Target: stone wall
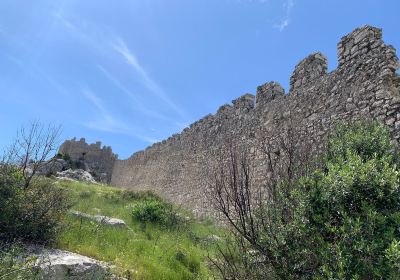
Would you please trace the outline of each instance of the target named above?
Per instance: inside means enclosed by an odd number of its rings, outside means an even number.
[[[72,161],[77,162],[81,162],[84,170],[90,171],[97,181],[100,181],[106,183],[110,183],[111,179],[111,176],[115,161],[117,160],[118,156],[113,153],[111,147],[107,146],[102,146],[99,141],[94,144],[90,144],[86,143],[85,138],[82,138],[78,141],[74,138],[70,140],[66,140],[59,148],[59,153],[65,155],[69,155]]]
[[[116,161],[113,170],[111,184],[117,186],[135,190],[152,190],[172,201],[190,208],[199,214],[206,213],[209,207],[203,183],[205,169],[214,163],[214,156],[223,150],[227,139],[249,148],[250,156],[258,161],[258,141],[265,136],[275,136],[294,119],[299,133],[300,140],[308,143],[317,152],[321,150],[327,133],[338,120],[375,119],[385,123],[390,129],[394,141],[400,142],[400,79],[396,73],[398,61],[394,47],[383,44],[381,30],[370,26],[364,26],[343,37],[338,44],[338,68],[328,74],[326,57],[320,53],[313,53],[297,65],[290,79],[290,91],[287,95],[277,82],[270,82],[258,87],[256,95],[246,94],[229,104],[221,106],[215,115],[209,115],[194,123],[180,133],[132,155],[129,159]]]

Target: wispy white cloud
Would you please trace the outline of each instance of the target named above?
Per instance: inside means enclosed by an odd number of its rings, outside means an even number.
[[[93,29],[91,34],[89,36],[89,32],[86,32],[79,27],[79,24],[77,24],[71,20],[65,17],[62,12],[58,11],[59,12],[54,13],[54,17],[62,24],[69,33],[77,38],[79,42],[87,46],[92,51],[105,54],[107,51],[104,47],[104,39],[100,37],[98,30]]]
[[[164,91],[149,75],[142,65],[138,62],[137,58],[133,52],[129,48],[123,39],[118,36],[111,45],[114,50],[124,58],[126,63],[132,67],[135,71],[141,78],[141,80],[146,87],[178,114],[182,117],[184,116],[183,110],[176,104],[172,101]]]
[[[136,102],[141,106],[142,104],[136,96],[136,95],[131,92],[131,91],[127,89],[127,87],[122,84],[117,78],[102,66],[98,64],[96,66],[105,77],[110,81],[127,96],[132,99]]]
[[[284,4],[283,2],[283,7],[285,11],[285,17],[278,23],[274,24],[274,28],[278,29],[281,33],[290,23],[291,19],[290,20],[292,10],[295,4],[294,0],[285,0]]]
[[[91,121],[82,123],[83,125],[91,129],[118,134],[122,134],[134,137],[151,144],[160,141],[157,139],[155,139],[146,135],[139,133],[140,129],[130,126],[125,123],[111,114],[109,110],[105,106],[103,100],[91,90],[87,88],[82,88],[81,92],[98,112],[100,116],[98,119]]]
[[[281,32],[289,25],[289,19],[287,18],[283,20],[278,24],[276,24],[273,26]]]
[[[93,106],[98,112],[100,116],[100,118],[94,121],[82,123],[87,127],[98,130],[120,134],[127,134],[129,130],[128,126],[121,121],[116,119],[106,108],[101,98],[97,96],[94,92],[87,88],[81,89],[81,93],[88,99]]]
[[[94,51],[104,56],[110,56],[110,49],[114,51],[113,54],[116,54],[123,58],[125,63],[129,65],[135,72],[135,74],[139,76],[140,80],[146,88],[177,114],[180,118],[187,119],[182,109],[175,103],[149,74],[143,66],[139,62],[136,56],[123,39],[109,28],[105,26],[101,28],[90,26],[90,24],[86,24],[86,27],[90,29],[90,33],[79,27],[80,26],[68,19],[60,12],[56,12],[54,15],[66,29],[89,48]],[[138,99],[124,86],[108,72],[107,74],[104,69],[100,69],[115,85],[130,96],[138,101]]]
[[[97,67],[104,76],[127,97],[134,103],[135,109],[139,111],[147,116],[158,119],[167,121],[171,122],[173,121],[169,118],[153,110],[151,110],[133,93],[118,79],[109,71],[102,66],[98,64]]]

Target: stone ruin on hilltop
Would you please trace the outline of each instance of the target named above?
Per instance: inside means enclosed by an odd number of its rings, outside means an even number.
[[[60,147],[59,150],[59,154],[64,155],[68,155],[69,160],[73,162],[76,168],[82,169],[87,171],[91,173],[96,181],[106,183],[110,183],[111,179],[112,172],[114,164],[118,157],[117,155],[113,153],[111,147],[107,146],[102,146],[100,140],[94,144],[87,144],[85,138],[82,138],[78,141],[74,138],[70,140],[66,140]]]

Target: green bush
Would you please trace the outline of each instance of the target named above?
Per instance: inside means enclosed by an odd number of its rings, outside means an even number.
[[[30,183],[29,188],[24,188],[24,181],[22,173],[19,169],[7,166],[2,166],[0,172],[0,240],[13,240],[17,239],[22,240],[38,242],[48,242],[53,240],[60,228],[62,219],[69,206],[65,191],[57,188],[51,180],[46,178],[35,178]]]
[[[157,200],[161,200],[160,196],[151,191],[139,191],[124,190],[121,194],[122,199],[127,200],[150,200],[152,199]]]
[[[163,201],[156,199],[145,199],[134,204],[132,211],[132,215],[135,220],[146,223],[147,222],[166,225],[169,224],[173,221],[172,217],[174,214],[171,205]]]
[[[71,160],[71,159],[70,155],[66,154],[58,153],[53,157],[56,159],[62,159],[68,162],[72,161]]]
[[[348,124],[340,124],[329,140],[324,170],[318,170],[313,177],[305,180],[307,207],[307,218],[308,222],[306,234],[312,237],[315,248],[309,248],[318,256],[319,266],[317,275],[325,279],[398,279],[400,250],[397,242],[400,238],[400,190],[399,186],[400,172],[399,166],[394,162],[393,148],[390,144],[388,131],[382,126],[377,123],[356,122]]]
[[[346,160],[348,156],[355,154],[364,159],[368,159],[374,157],[380,158],[389,155],[393,147],[391,147],[389,134],[386,127],[374,121],[358,121],[354,122],[345,122],[339,123],[329,136],[326,154],[326,161],[330,162],[334,162],[338,160]]]

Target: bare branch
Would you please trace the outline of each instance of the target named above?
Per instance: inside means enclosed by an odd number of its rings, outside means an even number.
[[[7,151],[3,155],[1,163],[4,166],[11,166],[20,168],[24,178],[24,189],[28,189],[32,179],[39,170],[51,162],[50,159],[57,150],[58,149],[59,137],[61,130],[61,126],[45,125],[37,121],[33,121],[28,127],[23,127],[18,131],[16,139]]]

